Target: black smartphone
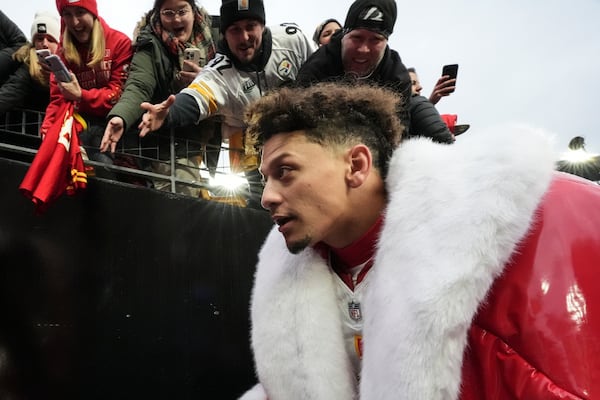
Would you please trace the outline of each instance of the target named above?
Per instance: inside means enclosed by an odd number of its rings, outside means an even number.
[[[447,65],[444,65],[442,71],[442,76],[447,75],[452,79],[456,79],[457,78],[458,68],[458,64],[451,64]],[[454,90],[452,90],[450,93],[454,92]]]

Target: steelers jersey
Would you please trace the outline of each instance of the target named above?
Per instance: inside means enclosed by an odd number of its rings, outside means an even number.
[[[233,62],[227,55],[219,53],[205,66],[191,84],[180,92],[191,95],[196,101],[200,111],[198,122],[212,115],[221,115],[225,123],[232,127],[244,127],[243,120],[245,108],[270,90],[280,87],[283,83],[295,80],[299,70],[302,65],[314,50],[313,45],[300,30],[297,26],[290,24],[283,25],[271,28],[272,42],[271,54],[262,71],[246,71],[235,68]]]

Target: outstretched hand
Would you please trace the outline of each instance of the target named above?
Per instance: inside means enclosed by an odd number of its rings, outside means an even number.
[[[114,153],[116,150],[116,146],[118,142],[122,136],[124,131],[124,123],[122,117],[115,116],[109,120],[104,133],[100,146],[100,151],[104,152],[110,149],[111,153]]]
[[[456,79],[450,79],[450,75],[444,75],[439,78],[429,98],[431,103],[436,104],[440,101],[441,98],[450,95],[455,89]]]
[[[142,116],[142,120],[138,126],[140,130],[139,136],[143,137],[150,132],[158,130],[163,124],[168,114],[170,106],[174,103],[176,98],[175,95],[170,95],[166,100],[158,104],[153,104],[146,102],[141,103],[141,108],[146,111]]]

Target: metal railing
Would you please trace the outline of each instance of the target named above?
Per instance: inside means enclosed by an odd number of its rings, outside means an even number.
[[[85,165],[93,167],[91,176],[144,186],[159,190],[242,206],[246,206],[250,192],[248,183],[243,174],[234,174],[229,167],[229,153],[240,149],[230,149],[227,144],[221,142],[220,135],[208,141],[200,141],[177,136],[177,129],[170,129],[168,136],[155,132],[143,139],[129,133],[128,138],[121,140],[114,155],[111,155],[113,162],[102,162],[84,158]],[[39,134],[44,115],[42,112],[20,109],[14,109],[0,116],[0,129],[11,136],[0,140],[0,148],[3,152],[24,155],[33,159],[41,142]],[[239,183],[236,189],[220,182],[235,180]]]

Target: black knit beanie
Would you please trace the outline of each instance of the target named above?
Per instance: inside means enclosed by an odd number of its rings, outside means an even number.
[[[368,29],[383,34],[386,38],[392,33],[397,16],[397,8],[395,0],[356,0],[350,7],[344,25],[344,30],[349,31],[360,28]]]
[[[228,27],[238,20],[247,19],[255,19],[260,21],[264,26],[265,22],[265,14],[263,0],[223,0],[220,10],[220,29],[223,34]]]

